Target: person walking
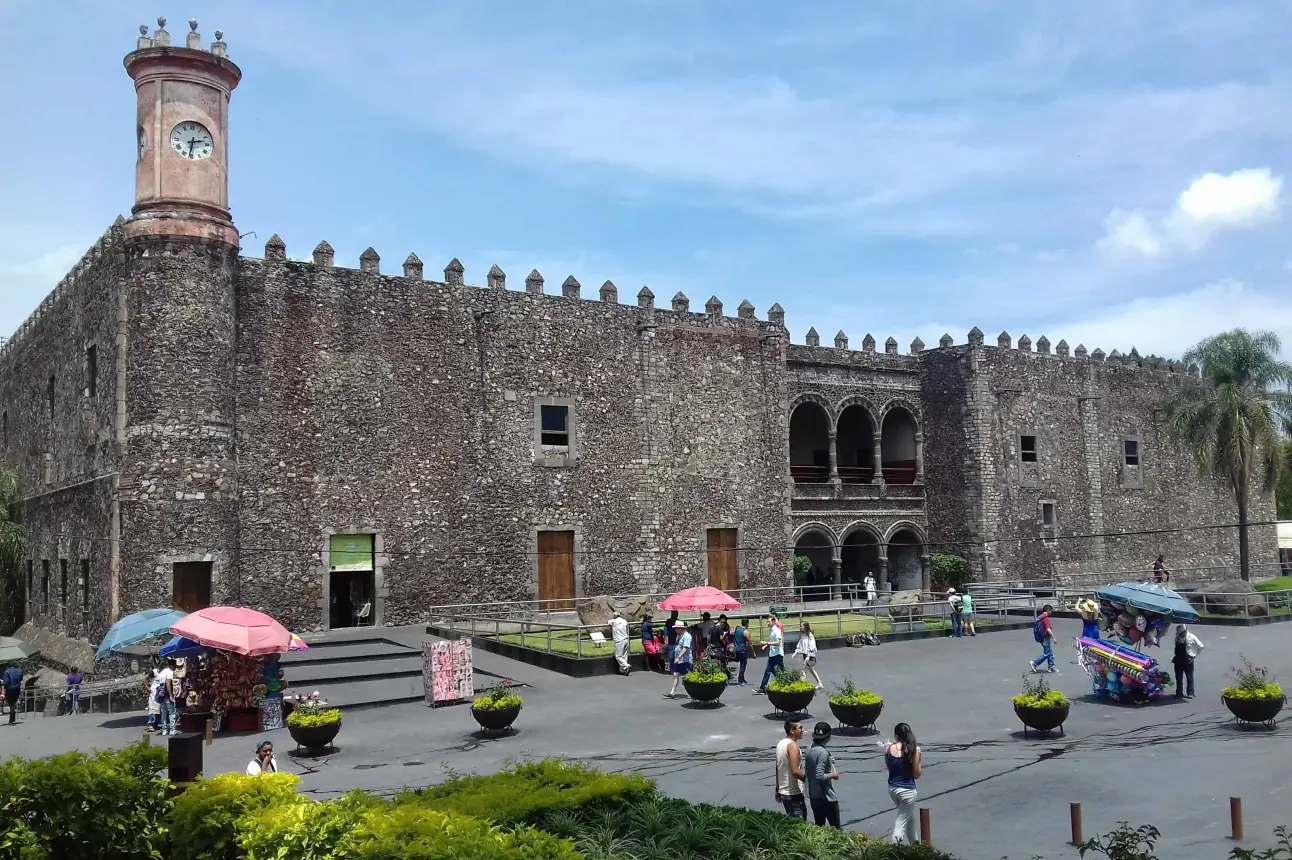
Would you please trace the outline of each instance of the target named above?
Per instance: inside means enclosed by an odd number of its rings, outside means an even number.
[[[952,637],[957,638],[961,637],[962,633],[962,609],[963,605],[962,598],[956,592],[954,588],[947,589],[948,601],[950,607],[951,633]]]
[[[784,633],[776,614],[773,612],[768,614],[767,619],[769,627],[768,639],[759,646],[768,651],[766,668],[760,686],[753,692],[757,694],[764,694],[767,686],[776,669],[784,667],[783,650]]]
[[[677,688],[684,675],[691,671],[692,665],[692,634],[687,630],[684,622],[678,620],[674,622],[677,633],[671,656],[672,662],[671,670],[673,677],[672,687],[669,693],[664,698],[675,699]]]
[[[751,635],[749,629],[749,618],[742,618],[740,623],[735,629],[733,637],[733,652],[738,663],[738,673],[737,686],[748,686],[745,676],[749,654],[753,646]]]
[[[629,660],[630,642],[629,626],[627,620],[623,618],[622,613],[616,609],[613,615],[610,625],[616,660],[620,674],[627,676],[630,672]]]
[[[1186,625],[1180,624],[1176,631],[1174,655],[1172,661],[1174,669],[1177,689],[1175,698],[1186,698],[1186,680],[1187,682],[1187,698],[1195,697],[1194,675],[1194,660],[1205,646],[1197,636],[1187,629]]]
[[[667,638],[668,650],[671,661],[671,656],[680,630],[685,628],[685,624],[680,626],[677,623],[679,619],[677,610],[673,610],[665,623],[665,634]]]
[[[158,675],[159,689],[155,695],[159,701],[160,707],[160,734],[164,736],[178,734],[178,695],[177,691],[178,683],[175,677],[175,672],[173,662],[168,660]]]
[[[15,663],[9,666],[3,674],[4,697],[9,710],[9,725],[16,724],[18,702],[20,698],[23,675],[21,667]]]
[[[1034,624],[1034,640],[1042,645],[1042,654],[1038,657],[1029,661],[1029,668],[1031,672],[1036,673],[1043,662],[1048,664],[1048,672],[1057,674],[1053,645],[1054,637],[1051,616],[1054,608],[1049,604],[1045,604],[1040,615]]]
[[[1161,584],[1170,580],[1170,573],[1165,564],[1165,558],[1163,554],[1159,554],[1153,564],[1153,579],[1156,584]]]
[[[642,616],[641,629],[641,638],[646,664],[648,671],[657,671],[661,673],[667,673],[667,668],[663,657],[659,650],[655,635],[653,616],[648,612]]]
[[[904,841],[911,845],[919,841],[915,814],[915,803],[917,798],[916,781],[922,774],[922,756],[911,727],[905,723],[899,723],[894,730],[894,740],[887,745],[885,752],[885,761],[887,766],[889,792],[897,812],[891,839],[894,844]]]
[[[249,776],[256,776],[268,773],[278,773],[278,767],[274,758],[272,742],[264,741],[257,746],[255,758],[248,764],[245,773]]]
[[[834,783],[839,779],[835,760],[827,748],[833,732],[828,722],[820,721],[814,727],[812,747],[806,752],[804,768],[808,790],[808,797],[816,825],[821,826],[827,823],[837,829],[841,829],[839,805]]]
[[[83,675],[78,667],[73,667],[72,672],[66,676],[67,689],[65,694],[68,704],[68,713],[73,714],[77,713],[79,709],[79,699],[81,687],[83,680]]]
[[[867,573],[864,582],[864,588],[866,593],[867,605],[874,605],[877,598],[876,582],[873,574]]]
[[[800,637],[796,647],[796,655],[803,660],[805,672],[809,674],[816,681],[817,689],[825,689],[816,670],[817,656],[817,645],[809,623],[805,621],[801,623]]]
[[[961,597],[962,602],[961,615],[961,620],[962,632],[967,631],[967,635],[972,636],[976,636],[976,629],[974,625],[973,615],[974,611],[973,600],[972,594],[967,591]]]
[[[775,774],[776,798],[782,805],[787,815],[806,821],[807,811],[803,791],[803,782],[806,776],[803,768],[802,755],[798,742],[803,733],[801,724],[797,720],[790,718],[784,722],[785,737],[778,744],[775,752],[776,770]]]

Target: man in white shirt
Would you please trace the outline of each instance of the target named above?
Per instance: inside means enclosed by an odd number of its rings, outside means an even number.
[[[264,741],[256,748],[256,757],[248,764],[245,773],[250,776],[256,776],[266,773],[277,773],[278,769],[273,754],[273,746],[271,742]]]
[[[867,573],[864,582],[864,587],[868,604],[873,605],[877,598],[876,582],[872,574]]]
[[[628,623],[619,611],[614,611],[610,626],[615,653],[615,658],[618,664],[620,674],[627,676],[630,672],[629,661],[629,654],[630,644]]]
[[[774,612],[769,612],[767,619],[769,627],[768,639],[759,646],[768,651],[768,657],[764,675],[758,689],[754,690],[755,695],[764,694],[767,686],[777,668],[783,667],[784,663],[783,650],[784,632],[777,616]]]

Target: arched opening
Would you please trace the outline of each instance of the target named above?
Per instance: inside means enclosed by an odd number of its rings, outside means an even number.
[[[839,417],[836,440],[837,471],[843,483],[871,483],[874,476],[874,428],[872,419],[865,407],[856,404],[846,407]]]
[[[866,528],[858,528],[849,533],[844,539],[841,545],[841,580],[845,587],[849,584],[855,584],[859,595],[864,596],[864,583],[867,574],[872,574],[878,586],[879,576],[880,540]]]
[[[830,473],[829,444],[829,418],[824,408],[815,402],[808,401],[799,404],[792,412],[790,420],[790,455],[791,475],[796,483],[828,483]]]
[[[888,545],[888,572],[893,591],[922,589],[922,574],[921,557],[923,553],[923,542],[919,535],[909,528],[903,528],[893,534]]]
[[[883,419],[881,446],[881,454],[883,474],[886,484],[915,484],[917,469],[916,434],[916,423],[910,412],[903,408],[897,407],[890,410]]]
[[[833,584],[832,564],[834,553],[832,537],[820,531],[813,530],[804,533],[796,540],[794,549],[795,581],[796,586],[805,588],[803,595],[803,600],[825,600],[830,598],[830,589],[826,587]]]

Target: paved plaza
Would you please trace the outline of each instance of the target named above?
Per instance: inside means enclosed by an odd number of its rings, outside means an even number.
[[[1087,836],[1109,830],[1120,820],[1157,826],[1163,834],[1159,855],[1177,860],[1228,856],[1228,797],[1243,797],[1249,848],[1269,845],[1275,825],[1292,823],[1287,765],[1292,718],[1276,731],[1236,729],[1218,696],[1228,670],[1242,652],[1284,681],[1292,680],[1292,624],[1256,628],[1195,627],[1207,646],[1198,662],[1199,698],[1135,708],[1089,699],[1089,683],[1069,646],[1058,649],[1060,674],[1051,680],[1075,701],[1064,736],[1023,737],[1009,702],[1036,647],[1028,630],[821,652],[821,666],[828,685],[847,675],[886,698],[881,724],[886,735],[897,720],[913,725],[926,757],[919,804],[930,806],[936,845],[970,860],[1078,856],[1068,845],[1068,803],[1082,802]],[[334,756],[316,760],[294,759],[287,730],[272,733],[285,769],[301,774],[303,791],[325,798],[352,788],[386,791],[438,782],[449,771],[491,772],[515,760],[553,756],[579,758],[611,771],[635,770],[655,779],[664,792],[694,801],[772,808],[772,751],[782,731],[765,698],[733,686],[724,695],[724,707],[705,709],[661,698],[669,685],[664,677],[642,673],[577,680],[479,653],[489,672],[501,670],[528,685],[518,735],[481,741],[466,706],[433,709],[410,704],[348,714]],[[0,726],[0,753],[34,756],[68,750],[123,745],[140,737],[143,715],[93,715],[31,719],[15,727]],[[843,777],[838,786],[847,827],[885,835],[893,821],[885,783],[880,736],[844,736],[832,743]],[[244,768],[257,736],[221,737],[205,753],[207,774]],[[1078,633],[1077,621],[1058,621],[1056,632],[1065,637]],[[822,695],[812,708],[813,718],[830,718]]]

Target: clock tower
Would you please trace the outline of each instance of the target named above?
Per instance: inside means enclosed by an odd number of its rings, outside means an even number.
[[[172,47],[164,18],[158,18],[158,28],[150,38],[146,26],[141,26],[137,49],[125,57],[124,65],[135,84],[137,99],[137,152],[135,202],[126,228],[128,237],[193,237],[238,246],[238,235],[228,208],[228,122],[230,95],[241,79],[241,69],[227,58],[227,49],[219,30],[208,50],[203,50],[195,19],[190,21],[185,47]]]

